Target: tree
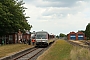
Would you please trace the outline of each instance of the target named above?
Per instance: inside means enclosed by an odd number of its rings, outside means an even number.
[[[66,37],[66,35],[62,33],[61,32],[59,36],[62,37]]]
[[[56,37],[57,38],[59,38],[58,34]]]
[[[78,32],[82,32],[85,33],[85,31],[83,30],[78,30]]]
[[[31,25],[28,24],[26,20],[27,16],[26,18],[24,13],[26,8],[22,5],[24,4],[23,1],[13,0],[0,0],[0,35],[2,35],[13,32],[18,32],[19,28],[21,31],[24,31],[24,29],[29,30],[31,29]]]
[[[88,25],[86,27],[85,34],[88,40],[89,38],[90,40],[90,23],[88,23]]]

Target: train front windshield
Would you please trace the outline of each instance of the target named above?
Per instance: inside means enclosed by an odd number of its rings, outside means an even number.
[[[36,33],[36,39],[47,39],[47,33],[42,33],[38,32],[40,33]]]

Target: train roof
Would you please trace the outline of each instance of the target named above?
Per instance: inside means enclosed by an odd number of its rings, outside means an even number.
[[[36,32],[36,33],[40,32],[49,33],[46,31],[40,31]]]

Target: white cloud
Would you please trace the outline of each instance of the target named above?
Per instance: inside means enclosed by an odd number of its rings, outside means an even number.
[[[45,30],[49,32],[50,33],[56,34],[63,33],[69,33],[71,31],[85,30],[87,24],[89,23],[90,19],[90,6],[89,8],[90,4],[90,1],[89,0],[85,1],[87,0],[70,0],[67,2],[66,2],[67,0],[48,0],[50,1],[46,0],[32,0],[34,1],[30,0],[29,1],[23,0],[27,3],[25,5],[28,9],[26,11],[27,16],[29,16],[32,18],[28,19],[28,22],[33,25],[33,29],[32,27],[31,31],[35,30],[33,31],[36,31]],[[70,5],[67,5],[68,4]],[[58,5],[60,6],[57,6]],[[70,6],[71,5],[73,6]]]

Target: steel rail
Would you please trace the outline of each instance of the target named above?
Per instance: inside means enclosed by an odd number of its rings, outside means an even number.
[[[86,48],[90,50],[90,45],[84,46],[86,44],[82,45],[81,44],[70,41],[66,41],[69,43],[75,46],[79,46],[83,48]]]
[[[45,49],[43,47],[43,49],[39,51],[28,59],[29,60],[36,56],[38,54]]]
[[[17,57],[12,60],[16,60],[32,52],[38,49],[39,48],[35,48],[33,49],[28,52]]]

